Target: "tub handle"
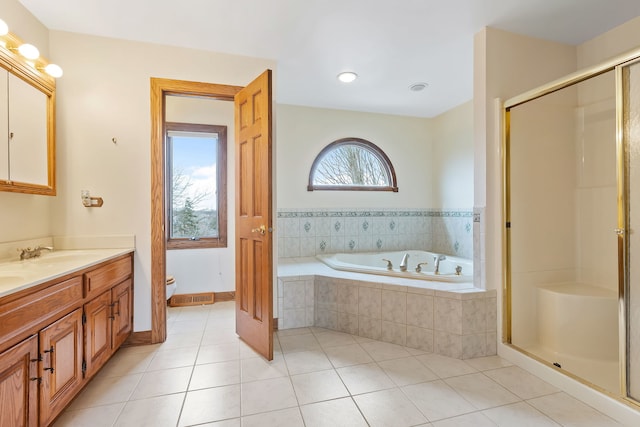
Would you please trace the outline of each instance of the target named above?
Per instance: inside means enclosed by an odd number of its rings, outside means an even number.
[[[387,262],[387,270],[391,271],[393,268],[392,262],[390,260],[386,259],[383,259],[381,260]]]
[[[426,265],[429,263],[427,262],[421,262],[423,263],[419,263],[416,267],[415,271],[419,273],[420,272],[422,271],[422,265]]]
[[[459,276],[460,274],[461,276],[462,270],[462,266],[458,265],[457,265],[455,269],[455,274]]]

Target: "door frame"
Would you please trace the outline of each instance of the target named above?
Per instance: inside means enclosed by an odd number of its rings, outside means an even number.
[[[165,109],[165,95],[201,97],[234,102],[234,95],[244,87],[237,86],[157,78],[150,78],[151,128],[151,343],[160,343],[165,341],[166,337],[166,256],[165,165],[166,142],[164,137]]]

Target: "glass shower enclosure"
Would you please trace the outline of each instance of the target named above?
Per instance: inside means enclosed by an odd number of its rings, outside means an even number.
[[[635,52],[573,75],[509,100],[504,104],[505,135],[503,149],[505,281],[503,340],[526,354],[610,395],[633,402],[640,398],[640,384],[630,380],[640,373],[640,276],[635,270],[640,269],[640,234],[640,220],[633,214],[640,210],[640,192],[634,184],[640,180],[640,52]]]

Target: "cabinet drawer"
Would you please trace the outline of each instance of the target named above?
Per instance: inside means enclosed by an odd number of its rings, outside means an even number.
[[[86,297],[91,298],[100,294],[107,289],[108,289],[119,283],[130,276],[132,271],[132,260],[130,256],[116,261],[112,262],[102,267],[96,269],[85,274]]]
[[[15,337],[28,334],[35,328],[41,327],[55,320],[58,315],[81,303],[82,299],[82,277],[78,276],[54,285],[18,299],[4,303],[0,303],[0,344]]]

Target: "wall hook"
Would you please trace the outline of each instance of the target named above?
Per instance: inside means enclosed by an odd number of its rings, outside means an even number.
[[[117,139],[116,137],[112,137],[111,142],[112,140],[113,144],[117,144]]]

